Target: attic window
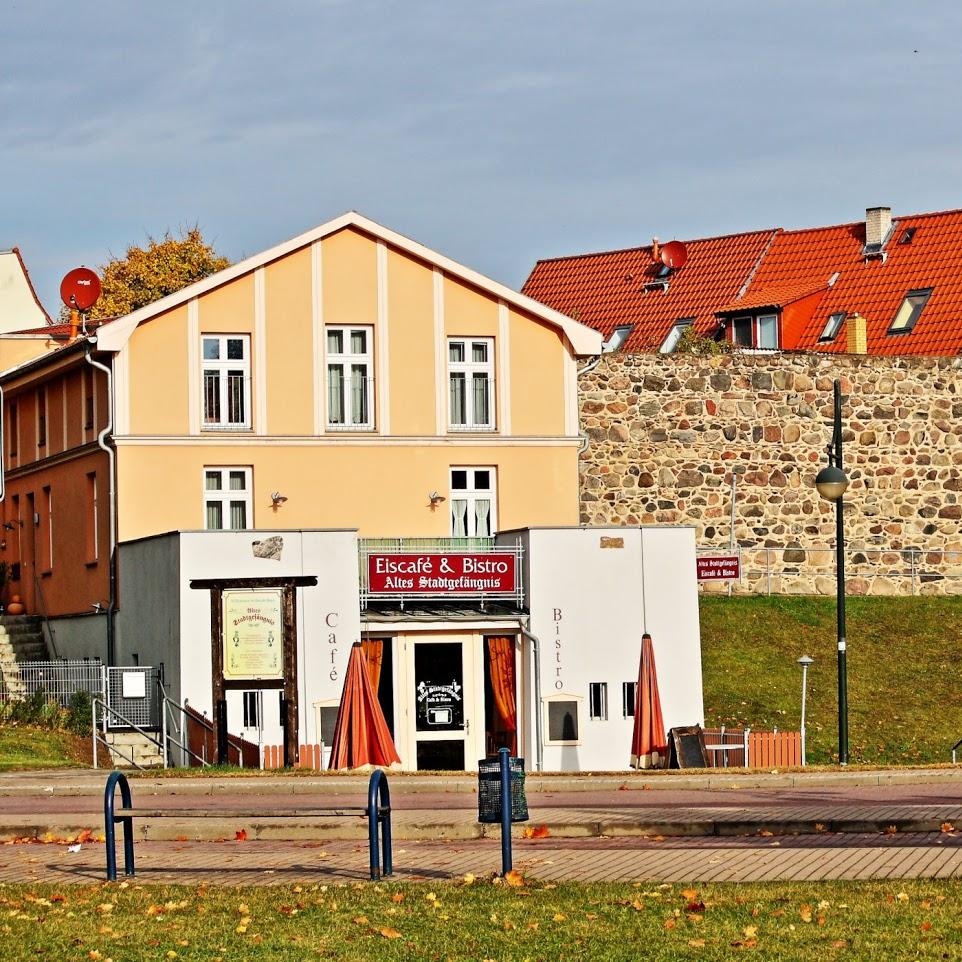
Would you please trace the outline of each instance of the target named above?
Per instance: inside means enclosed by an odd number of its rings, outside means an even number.
[[[672,274],[673,268],[666,264],[662,264],[656,274],[656,277],[661,279],[668,278]]]
[[[685,332],[693,325],[695,317],[679,318],[673,325],[667,336],[659,349],[659,353],[668,354],[673,353],[676,349],[678,344]]]
[[[619,350],[625,342],[633,329],[633,325],[617,326],[610,338],[602,344],[602,353],[609,353]]]
[[[819,338],[820,343],[833,341],[837,335],[846,316],[845,312],[838,312],[830,315],[824,328]]]
[[[898,242],[900,244],[910,244],[912,241],[917,230],[917,227],[908,227],[903,232]]]
[[[933,288],[914,290],[907,293],[901,306],[887,333],[892,335],[910,333],[913,329],[933,290]]]

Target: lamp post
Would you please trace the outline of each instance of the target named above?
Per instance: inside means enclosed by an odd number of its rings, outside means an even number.
[[[832,441],[826,446],[829,464],[818,473],[815,482],[819,495],[824,499],[836,502],[836,516],[837,647],[838,657],[838,716],[839,762],[842,766],[848,764],[847,678],[846,661],[845,593],[843,498],[849,482],[842,468],[841,389],[840,381],[836,379],[834,383],[834,420]]]
[[[807,671],[814,659],[807,655],[804,655],[797,659],[797,663],[801,666],[802,670],[801,716],[800,731],[801,749],[801,763],[803,767],[806,766],[806,702],[807,680]]]

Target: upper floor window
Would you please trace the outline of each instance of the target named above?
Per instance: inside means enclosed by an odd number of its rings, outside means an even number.
[[[203,428],[208,429],[248,429],[250,425],[250,341],[249,335],[203,335],[202,340],[203,362]]]
[[[887,334],[901,334],[911,332],[932,293],[933,288],[915,290],[908,292],[903,301],[896,316],[888,330]]]
[[[451,469],[451,533],[453,537],[491,537],[496,525],[495,508],[495,476],[493,468],[472,468],[459,467]]]
[[[678,319],[673,325],[661,347],[659,352],[667,354],[672,353],[676,350],[678,344],[685,332],[693,325],[694,318],[692,317]]]
[[[205,468],[204,474],[205,526],[206,530],[242,530],[252,527],[251,467],[226,467],[224,468]]]
[[[819,338],[820,343],[833,341],[837,335],[846,316],[845,312],[837,312],[830,315],[822,332]]]
[[[94,371],[92,368],[84,371],[82,377],[84,408],[83,412],[84,420],[84,431],[93,430],[95,421],[95,406],[94,393],[95,389],[94,376]]]
[[[8,410],[8,452],[11,457],[16,457],[18,449],[19,426],[18,419],[18,409],[16,401],[10,401],[7,406]]]
[[[448,342],[449,393],[450,397],[450,430],[494,430],[494,420],[492,388],[494,379],[494,342],[492,338],[450,338]]]
[[[40,388],[36,394],[37,422],[37,447],[46,447],[47,437],[47,393],[46,388]]]
[[[369,327],[327,327],[327,340],[328,408],[327,415],[327,426],[332,429],[369,430],[373,428],[373,374],[372,349],[373,329]]]
[[[758,316],[738,317],[732,319],[732,340],[735,345],[755,349],[778,349],[778,319],[776,314],[767,314]]]

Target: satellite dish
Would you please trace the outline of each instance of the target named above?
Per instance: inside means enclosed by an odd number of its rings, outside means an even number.
[[[681,268],[687,262],[688,254],[685,244],[679,241],[670,241],[662,246],[660,253],[660,258],[665,265],[670,268],[675,269]]]
[[[68,308],[86,311],[95,304],[101,294],[101,285],[99,277],[93,270],[83,267],[79,267],[68,272],[61,281],[60,294],[63,302]]]

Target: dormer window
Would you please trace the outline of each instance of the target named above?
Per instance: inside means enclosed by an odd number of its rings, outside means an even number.
[[[822,332],[819,338],[819,343],[824,343],[833,341],[837,335],[846,316],[845,312],[837,312],[830,315]]]
[[[695,317],[688,317],[677,320],[673,325],[667,336],[659,349],[659,353],[667,354],[674,353],[682,337],[687,330],[692,327]]]
[[[909,291],[906,295],[895,318],[889,328],[887,333],[891,335],[911,333],[920,315],[932,293],[933,288]]]
[[[731,340],[737,346],[751,349],[764,350],[778,350],[778,318],[776,314],[765,314],[756,316],[736,317],[731,320]]]
[[[611,336],[602,345],[602,353],[608,353],[618,351],[624,344],[633,329],[633,325],[617,326]]]

